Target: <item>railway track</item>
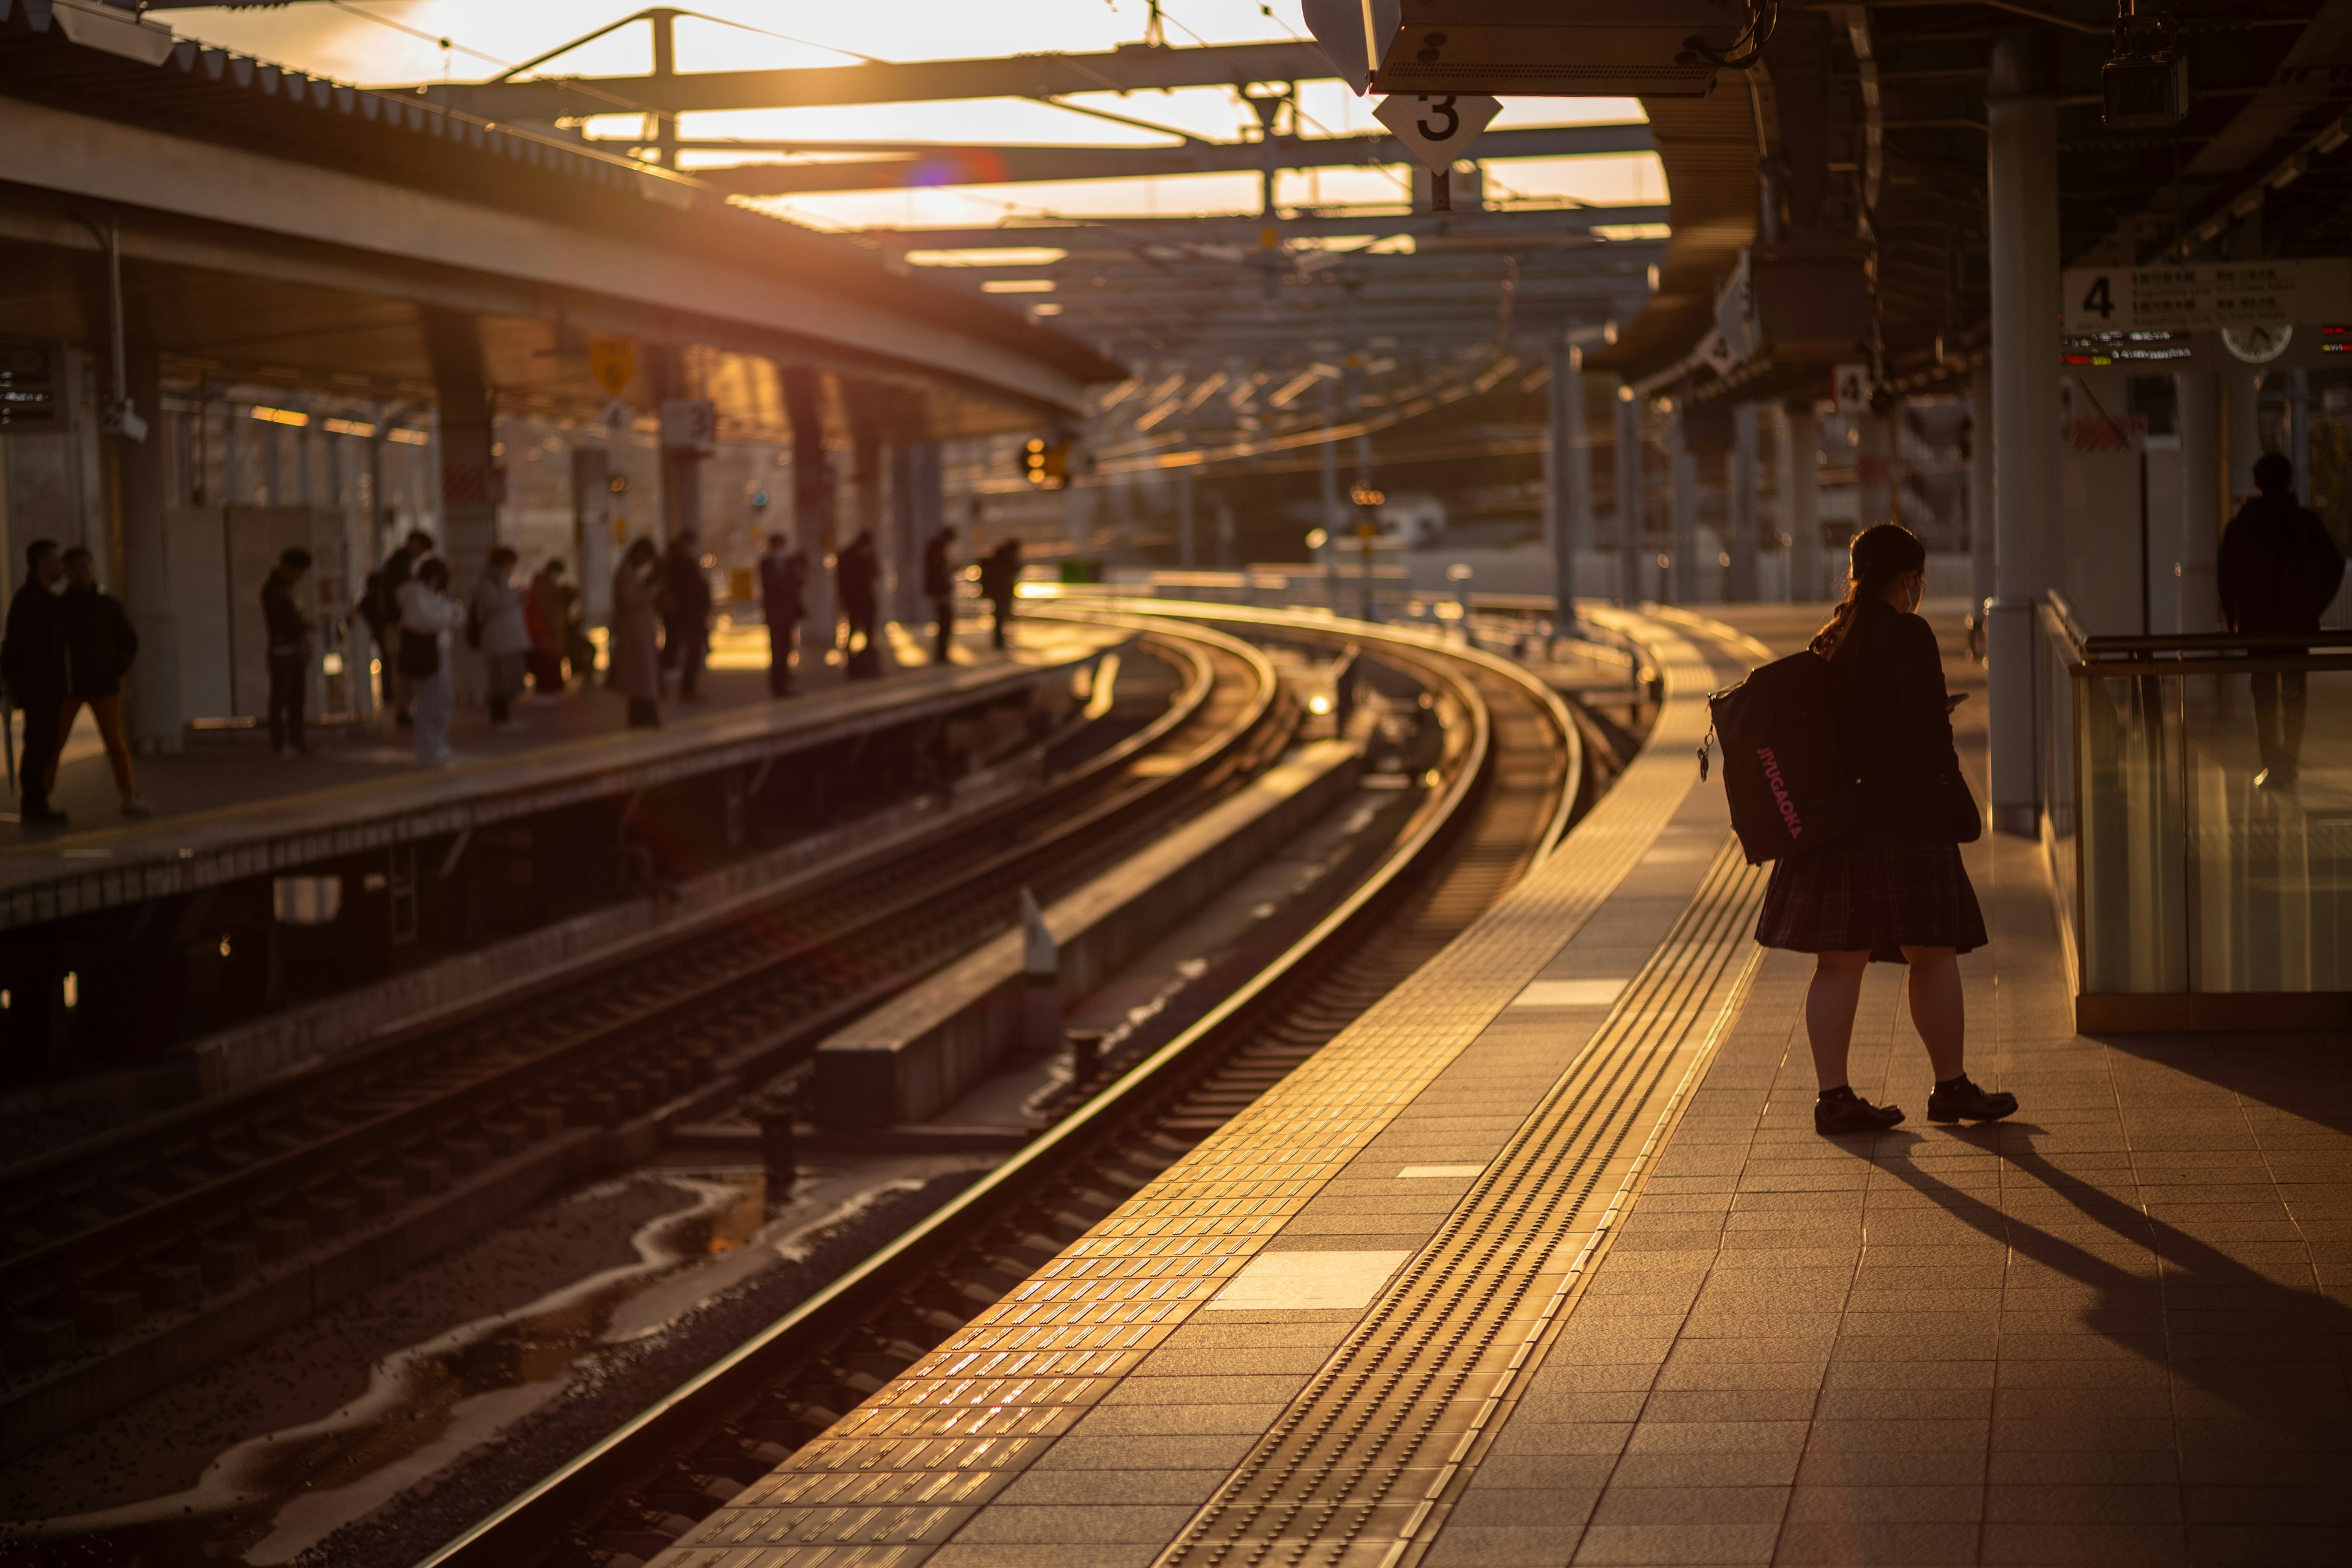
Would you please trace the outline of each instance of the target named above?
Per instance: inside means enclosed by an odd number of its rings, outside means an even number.
[[[1406,635],[1206,606],[1185,606],[1200,619],[1329,651],[1347,644],[1421,682],[1435,718],[1425,763],[1433,781],[1385,859],[1307,933],[1239,983],[1213,1011],[1093,1096],[1029,1147],[714,1366],[429,1559],[427,1568],[515,1568],[541,1562],[569,1568],[624,1568],[650,1558],[1014,1287],[1310,1055],[1461,931],[1561,837],[1590,790],[1580,729],[1558,697],[1503,660]]]
[[[749,1086],[795,1060],[827,1032],[1011,922],[1022,886],[1045,898],[1081,880],[1243,782],[1285,749],[1298,722],[1268,660],[1244,642],[1203,629],[1161,625],[1144,635],[1182,675],[1178,698],[1159,719],[1032,794],[927,842],[590,974],[564,973],[454,1016],[406,1030],[304,1076],[210,1100],[0,1172],[0,1305],[8,1321],[7,1452],[49,1435],[34,1416],[43,1373],[78,1372],[151,1332],[205,1316],[230,1320],[273,1271],[316,1265],[322,1249],[366,1240],[404,1207],[574,1128],[614,1128],[719,1082]],[[216,1356],[242,1347],[233,1321],[211,1334]],[[121,1375],[116,1404],[144,1391],[137,1376]]]

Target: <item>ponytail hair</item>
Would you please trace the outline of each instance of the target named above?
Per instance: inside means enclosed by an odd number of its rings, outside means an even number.
[[[1827,659],[1834,657],[1861,603],[1881,596],[1902,577],[1925,570],[1927,551],[1918,537],[1898,523],[1889,521],[1872,526],[1855,535],[1851,545],[1848,592],[1810,644],[1811,650]]]

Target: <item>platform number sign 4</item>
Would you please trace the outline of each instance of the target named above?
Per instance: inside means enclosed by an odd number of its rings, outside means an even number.
[[[1433,174],[1449,170],[1500,111],[1499,100],[1484,94],[1391,95],[1376,107],[1375,116],[1426,169]]]
[[[2112,322],[2116,310],[2111,275],[2100,272],[2093,277],[2078,306],[2080,312],[2085,316],[2095,316],[2105,322]]]

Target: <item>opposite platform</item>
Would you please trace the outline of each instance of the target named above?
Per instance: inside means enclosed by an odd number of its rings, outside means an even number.
[[[371,777],[287,794],[288,780],[318,778],[332,763],[278,766],[258,753],[224,761],[251,782],[256,799],[138,823],[21,838],[0,848],[0,931],[165,897],[352,853],[508,821],[598,796],[641,790],[739,763],[759,763],[886,726],[939,717],[1059,679],[1132,634],[1067,623],[1023,624],[1009,653],[967,650],[971,662],[908,668],[874,682],[827,681],[786,702],[770,700],[751,671],[716,671],[747,689],[734,701],[676,717],[658,731],[620,729],[617,700],[604,692],[578,692],[565,699],[579,712],[609,709],[614,729],[514,743],[496,753],[472,752],[438,770],[407,766],[396,751],[372,752],[356,764]],[[545,719],[550,710],[525,708],[526,717]],[[103,761],[89,758],[80,767],[103,771]]]

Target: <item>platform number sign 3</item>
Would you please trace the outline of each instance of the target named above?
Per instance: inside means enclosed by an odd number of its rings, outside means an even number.
[[[1869,410],[1873,387],[1871,367],[1864,362],[1839,363],[1833,372],[1832,389],[1836,412],[1843,416],[1860,415]]]
[[[1374,111],[1377,119],[1433,174],[1449,170],[1500,111],[1500,100],[1484,94],[1396,95],[1384,100]]]

